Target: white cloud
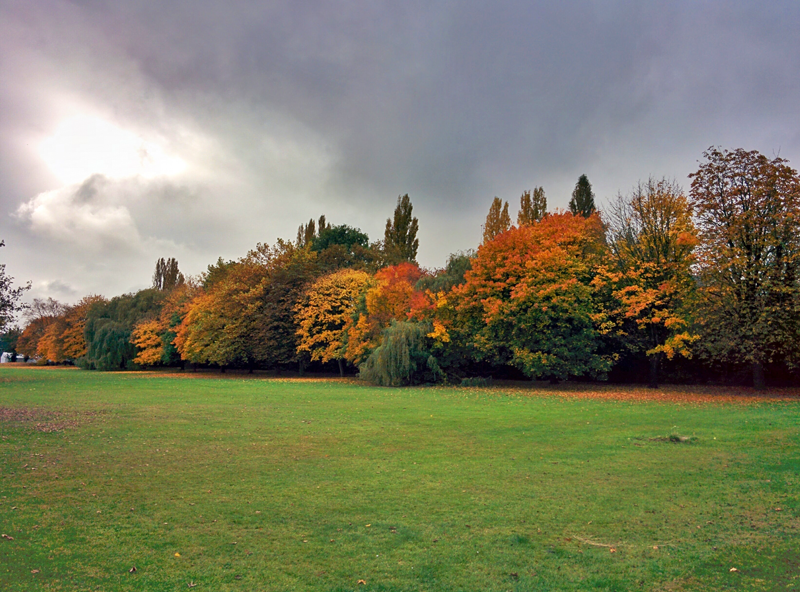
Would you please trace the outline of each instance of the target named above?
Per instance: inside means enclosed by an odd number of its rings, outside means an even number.
[[[124,186],[100,175],[94,175],[81,184],[70,185],[54,190],[40,193],[19,207],[16,212],[17,217],[28,222],[33,231],[50,239],[99,252],[106,250],[116,251],[134,248],[141,240],[135,223],[124,201],[128,196]]]

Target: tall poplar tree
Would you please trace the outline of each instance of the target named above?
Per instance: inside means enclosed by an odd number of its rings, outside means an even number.
[[[183,274],[179,271],[177,259],[173,258],[166,259],[160,258],[156,263],[153,279],[153,288],[162,291],[168,291],[184,283],[185,279]]]
[[[584,217],[590,217],[596,210],[594,199],[595,196],[592,190],[591,184],[584,173],[579,178],[573,191],[571,199],[569,203],[569,208],[573,215],[580,215]]]
[[[493,239],[498,235],[510,229],[511,225],[511,221],[508,210],[508,203],[502,201],[499,197],[495,197],[489,209],[483,229],[483,244],[487,243]]]
[[[520,199],[520,208],[517,219],[517,225],[520,226],[530,225],[541,220],[546,215],[547,203],[543,187],[535,187],[532,193],[528,191],[523,192]]]
[[[415,263],[419,244],[417,237],[418,227],[418,219],[412,216],[413,207],[408,194],[398,197],[397,204],[394,214],[393,219],[387,219],[384,240],[384,245],[387,261],[391,263],[411,262]]]

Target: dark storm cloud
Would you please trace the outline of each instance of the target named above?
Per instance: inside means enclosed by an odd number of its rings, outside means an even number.
[[[153,137],[190,164],[181,177],[150,181],[116,180],[107,184],[103,212],[125,227],[142,261],[133,268],[145,278],[158,249],[174,248],[196,272],[219,255],[235,257],[257,242],[292,236],[298,223],[325,212],[334,222],[356,224],[377,238],[398,194],[409,192],[420,220],[421,260],[428,265],[442,264],[448,252],[476,246],[484,215],[494,194],[515,203],[523,189],[544,184],[551,207],[565,207],[577,176],[587,172],[601,200],[631,187],[640,177],[667,175],[683,182],[709,144],[777,152],[799,164],[800,134],[792,126],[800,111],[799,5],[794,2],[436,2],[205,2],[198,0],[157,3],[111,0],[80,2],[1,2],[3,26],[0,93],[0,170],[4,215],[39,202],[69,204],[74,194],[26,156],[25,139],[51,133],[70,101],[83,101],[104,116]],[[37,233],[33,218],[18,217],[12,233],[36,250],[35,241],[68,241],[54,222],[48,234]],[[133,286],[130,276],[108,282],[108,286]],[[78,277],[70,285],[89,285]]]

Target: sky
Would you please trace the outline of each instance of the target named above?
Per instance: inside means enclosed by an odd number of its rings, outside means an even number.
[[[299,225],[324,213],[330,223],[356,226],[377,241],[401,194],[409,194],[419,221],[419,263],[430,268],[443,267],[449,254],[477,247],[490,202],[496,196],[508,201],[514,218],[522,191],[543,185],[550,209],[566,208],[579,175],[589,176],[599,207],[650,176],[672,178],[689,191],[689,178],[710,146],[756,150],[800,164],[800,2],[615,0],[535,1],[284,1],[0,0],[0,238],[6,241],[0,260],[18,283],[32,282],[26,299],[51,297],[70,304],[89,294],[117,295],[149,287],[157,258],[176,257],[184,274],[198,275],[219,258],[237,259],[259,244],[294,238]]]

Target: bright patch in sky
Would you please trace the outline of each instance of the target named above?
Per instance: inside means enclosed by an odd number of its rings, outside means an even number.
[[[138,176],[149,178],[174,175],[183,171],[187,164],[178,157],[167,154],[162,147],[99,118],[88,116],[78,116],[69,119],[60,124],[53,135],[40,144],[40,154],[48,166],[64,184],[78,183],[98,173],[109,178],[124,178]]]

